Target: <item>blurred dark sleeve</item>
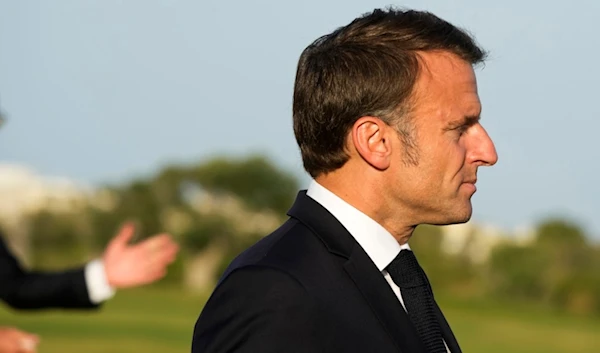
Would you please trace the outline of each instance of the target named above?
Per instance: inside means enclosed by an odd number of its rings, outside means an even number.
[[[84,268],[80,268],[57,272],[26,271],[8,248],[0,234],[0,298],[10,306],[17,309],[73,308],[93,308],[98,307],[90,301],[85,281]]]
[[[271,353],[280,352],[294,353],[307,352],[324,352],[317,337],[318,332],[316,327],[317,313],[307,292],[298,281],[283,271],[266,267],[246,267],[234,271],[218,286],[203,310],[195,326],[192,344],[192,353],[251,352]]]

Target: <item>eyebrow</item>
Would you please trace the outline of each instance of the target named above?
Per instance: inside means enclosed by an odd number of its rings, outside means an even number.
[[[449,122],[445,128],[445,130],[453,130],[463,126],[468,126],[472,125],[476,123],[481,119],[480,115],[470,115],[462,118],[463,119],[456,120]]]

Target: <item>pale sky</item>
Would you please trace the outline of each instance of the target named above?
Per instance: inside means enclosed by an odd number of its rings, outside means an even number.
[[[45,175],[66,177],[84,183],[112,183],[155,172],[172,161],[192,161],[219,153],[242,155],[249,152],[263,152],[302,178],[304,188],[309,180],[303,171],[291,124],[291,102],[296,63],[301,52],[310,42],[376,7],[392,5],[428,10],[471,32],[491,56],[485,67],[477,71],[483,110],[482,122],[495,142],[500,159],[495,167],[480,170],[473,220],[509,228],[530,224],[550,214],[564,215],[579,221],[595,238],[600,239],[599,133],[598,85],[600,81],[599,1],[420,1],[388,2],[363,0],[243,1],[173,1],[127,0],[18,1],[0,0],[0,107],[10,120],[0,133],[0,161],[28,166]]]

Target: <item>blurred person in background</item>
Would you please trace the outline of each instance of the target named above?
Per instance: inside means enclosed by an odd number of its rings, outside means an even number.
[[[178,247],[169,234],[156,235],[134,245],[128,245],[135,232],[135,226],[131,223],[124,225],[115,237],[108,244],[101,258],[93,260],[82,267],[56,272],[26,271],[0,238],[0,299],[15,309],[38,309],[53,308],[76,309],[96,308],[115,294],[116,289],[135,287],[154,282],[166,275],[168,265],[174,261],[178,251]]]
[[[45,309],[52,308],[75,309],[94,309],[100,307],[102,303],[113,297],[117,289],[132,288],[157,281],[166,275],[168,265],[175,260],[179,248],[168,234],[156,235],[134,245],[128,244],[136,231],[132,223],[125,225],[109,243],[100,259],[93,260],[82,267],[55,272],[26,271],[9,250],[0,236],[0,299],[15,309]],[[39,339],[36,335],[5,327],[0,329],[0,353],[25,353],[34,352]]]
[[[180,249],[169,234],[155,235],[136,244],[129,244],[136,231],[134,224],[130,222],[123,226],[108,244],[101,257],[93,260],[81,267],[52,272],[46,271],[27,271],[8,248],[0,233],[0,299],[13,308],[25,310],[58,308],[67,309],[95,309],[114,296],[117,289],[137,287],[157,281],[166,275],[168,265],[174,261]],[[39,340],[38,336],[9,327],[0,327],[0,353],[34,353]],[[0,114],[0,125],[5,121]]]
[[[474,193],[478,167],[495,165],[497,158],[494,144],[480,122],[481,108],[473,66],[483,61],[486,54],[466,32],[428,12],[395,10],[374,10],[318,39],[305,49],[299,59],[294,90],[293,125],[305,169],[314,178],[307,190],[301,191],[288,213],[289,221],[233,260],[202,311],[195,326],[192,343],[192,353],[243,352],[348,352],[458,353],[462,350],[434,298],[428,279],[407,242],[419,224],[441,225],[468,222],[472,213],[471,197]]]

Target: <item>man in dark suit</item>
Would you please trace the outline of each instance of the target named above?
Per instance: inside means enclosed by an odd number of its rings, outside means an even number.
[[[304,50],[299,61],[295,85],[293,109],[294,130],[305,168],[314,179],[306,191],[301,191],[289,212],[290,219],[278,229],[238,256],[226,270],[199,317],[193,332],[192,353],[241,352],[350,352],[459,353],[460,347],[435,300],[427,278],[407,243],[418,224],[449,224],[467,222],[472,214],[471,198],[474,193],[478,166],[492,166],[497,160],[495,147],[479,121],[481,109],[473,66],[483,61],[485,54],[468,34],[430,13],[389,9],[373,11],[317,40]]]
[[[76,309],[94,309],[113,296],[117,289],[135,287],[153,282],[165,276],[167,265],[173,262],[178,251],[178,247],[169,234],[156,235],[134,245],[128,245],[135,232],[135,227],[131,222],[122,227],[118,233],[109,243],[101,258],[93,260],[84,266],[63,271],[51,272],[29,271],[23,268],[17,259],[10,251],[0,235],[0,299],[14,308],[27,310],[53,308]],[[26,342],[37,342],[37,337],[11,328],[0,328],[0,349],[4,345],[11,347],[21,347],[21,341],[27,347],[32,345]],[[0,353],[13,352],[6,347],[6,351],[0,350]]]

